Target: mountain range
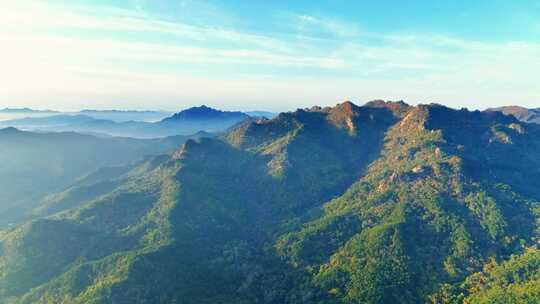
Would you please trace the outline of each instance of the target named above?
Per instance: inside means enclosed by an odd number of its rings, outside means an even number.
[[[143,111],[131,110],[99,110],[85,109],[75,113],[70,113],[73,115],[85,115],[91,117],[95,119],[104,120],[110,120],[115,122],[138,121],[151,122],[155,122],[163,119],[171,115],[171,112],[161,111],[151,111],[147,110]]]
[[[164,111],[149,111],[127,110],[100,110],[86,109],[76,112],[65,112],[53,110],[39,110],[28,108],[5,108],[0,110],[0,120],[6,120],[11,118],[9,117],[20,118],[28,118],[49,116],[56,115],[85,115],[97,119],[111,120],[117,122],[121,122],[133,120],[136,121],[146,121],[151,122],[160,120],[171,115],[171,113]]]
[[[0,113],[58,113],[60,112],[49,110],[36,110],[29,108],[2,108],[4,109],[0,109]]]
[[[14,127],[25,130],[44,132],[70,131],[105,136],[115,136],[139,138],[153,138],[180,135],[189,135],[200,131],[213,132],[220,132],[250,117],[249,115],[242,112],[231,112],[214,109],[203,105],[199,107],[193,107],[182,111],[170,116],[162,118],[166,113],[162,112],[142,111],[106,111],[84,110],[76,114],[60,114],[49,116],[27,117],[15,119],[0,121],[0,126],[7,127]],[[270,112],[250,112],[255,116],[271,116]],[[142,120],[132,120],[137,118]]]
[[[272,119],[247,119],[237,123],[220,136],[189,139],[173,152],[120,167],[98,170],[32,205],[30,219],[0,232],[0,298],[6,303],[420,303],[536,303],[540,297],[540,255],[537,248],[540,233],[540,127],[496,111],[456,110],[435,104],[411,106],[403,102],[373,101],[361,107],[347,101],[332,107],[316,107],[280,114]]]

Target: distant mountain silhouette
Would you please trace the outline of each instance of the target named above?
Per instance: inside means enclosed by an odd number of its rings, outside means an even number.
[[[50,110],[37,110],[29,108],[3,108],[5,109],[0,109],[0,113],[8,113],[12,114],[21,113],[59,113],[61,112]]]
[[[72,115],[62,114],[43,117],[29,117],[0,121],[0,127],[14,126],[25,130],[45,132],[71,131],[89,134],[143,138],[153,138],[180,135],[189,135],[200,131],[211,132],[222,132],[251,116],[241,112],[220,111],[203,105],[199,107],[194,107],[178,112],[171,116],[154,122],[145,121],[125,120],[131,116],[151,118],[147,115],[154,115],[154,118],[159,118],[164,112],[119,111],[113,110],[104,111],[86,110],[79,112],[85,114]],[[97,117],[107,117],[112,119],[103,119]]]
[[[5,121],[1,121],[0,125],[8,125],[17,127],[20,126],[41,126],[56,127],[67,126],[75,124],[79,124],[96,120],[90,116],[84,115],[68,115],[62,114],[60,115],[45,116],[35,117],[28,117],[16,119]]]
[[[277,116],[278,114],[273,112],[263,111],[248,111],[244,113],[252,117],[263,117],[269,119],[271,119]]]
[[[160,111],[147,111],[125,110],[96,110],[86,109],[76,113],[79,114],[86,115],[96,119],[107,120],[111,120],[115,122],[139,121],[146,122],[154,122],[159,121],[166,117],[170,116],[172,114],[170,112]]]
[[[162,122],[167,123],[165,122],[192,121],[220,121],[218,120],[225,121],[232,120],[239,121],[250,117],[246,114],[241,112],[236,111],[236,112],[223,111],[212,108],[202,105],[203,106],[189,108],[175,114],[170,117],[163,119]]]
[[[164,119],[154,122],[129,120],[123,122],[127,115],[144,115],[148,119],[147,112],[125,111],[106,111],[84,110],[78,115],[68,115],[64,114],[41,117],[29,117],[10,120],[0,121],[0,127],[14,126],[25,130],[47,132],[72,131],[89,134],[101,134],[111,136],[118,136],[138,138],[153,138],[180,135],[189,135],[200,131],[213,132],[221,132],[241,121],[250,118],[246,113],[222,111],[205,106],[189,108]],[[109,119],[101,119],[95,117],[109,117],[117,115],[124,118],[115,117],[116,121]],[[156,118],[164,113],[155,112]]]
[[[540,108],[533,109],[529,109],[524,107],[516,106],[503,106],[505,107],[491,108],[485,111],[498,111],[508,115],[511,115],[524,122],[535,123],[540,124]]]

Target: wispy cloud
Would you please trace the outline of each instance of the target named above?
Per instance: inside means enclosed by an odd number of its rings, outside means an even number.
[[[204,25],[169,19],[146,12],[145,7],[150,4],[140,1],[133,1],[133,8],[59,6],[32,1],[19,5],[0,3],[0,40],[2,47],[0,82],[7,88],[0,99],[0,103],[24,99],[41,100],[77,100],[80,104],[89,96],[110,102],[114,98],[127,97],[138,100],[142,98],[162,100],[163,106],[175,107],[173,99],[207,100],[214,98],[224,101],[241,100],[246,97],[267,103],[273,100],[276,109],[294,101],[295,106],[333,102],[340,98],[407,98],[428,102],[432,96],[444,96],[442,102],[472,98],[460,105],[480,107],[490,101],[502,104],[518,91],[532,102],[540,96],[536,88],[534,71],[540,70],[540,44],[529,42],[488,43],[432,34],[414,34],[370,33],[347,21],[321,16],[287,13],[287,22],[279,25],[287,31],[266,33],[247,31],[232,27],[208,24]],[[218,8],[212,7],[211,14],[219,14]]]
[[[290,22],[295,25],[297,31],[305,36],[316,35],[322,35],[328,38],[334,36],[340,38],[349,38],[358,37],[361,33],[361,31],[357,24],[333,18],[301,14],[288,14],[290,17]]]

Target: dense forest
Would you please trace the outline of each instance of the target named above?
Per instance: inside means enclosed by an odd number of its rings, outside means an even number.
[[[176,138],[182,142],[168,155],[175,138],[128,142],[131,163],[121,165],[113,158],[97,166],[83,178],[54,185],[56,190],[28,204],[25,220],[0,231],[0,298],[3,303],[180,303],[185,304],[222,303],[540,303],[540,125],[526,123],[496,111],[455,110],[437,104],[410,106],[402,102],[373,101],[361,107],[347,101],[334,107],[316,107],[280,114],[272,119],[249,119],[216,137]],[[2,130],[12,135],[29,136],[14,130]],[[111,150],[108,155],[123,155]],[[118,149],[112,141],[109,149]]]

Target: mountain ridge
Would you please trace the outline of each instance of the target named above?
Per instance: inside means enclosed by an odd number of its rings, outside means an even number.
[[[242,120],[248,118],[248,115],[242,112],[236,111],[223,111],[212,108],[205,105],[201,105],[201,106],[189,108],[176,113],[169,117],[162,120],[162,122],[172,121],[179,120],[200,120],[225,119]]]
[[[437,301],[432,303],[462,303],[465,296],[480,297],[462,283],[473,281],[493,257],[503,261],[532,249],[540,234],[540,171],[540,126],[519,122],[516,118],[498,113],[452,109],[436,104],[411,106],[398,102],[378,102],[360,106],[346,102],[333,107],[304,109],[280,114],[276,118],[245,121],[219,137],[188,140],[170,156],[157,159],[154,164],[133,168],[133,174],[123,175],[112,191],[97,191],[94,197],[52,215],[4,232],[1,237],[0,272],[0,294],[16,303],[45,303],[59,301],[74,303],[168,302],[197,303],[410,303]],[[75,242],[67,254],[60,254],[64,238]],[[46,245],[34,241],[51,233],[59,234]],[[524,162],[508,161],[516,157]]]

